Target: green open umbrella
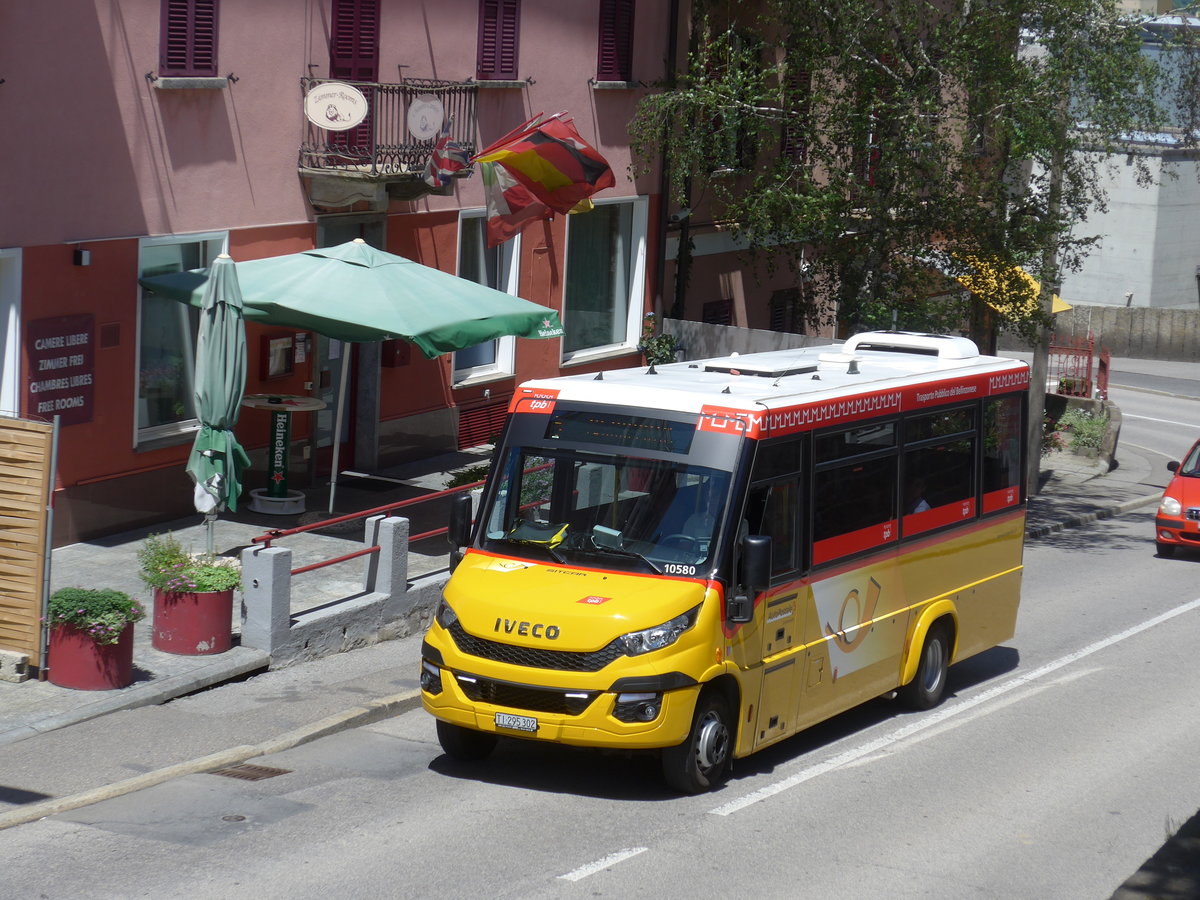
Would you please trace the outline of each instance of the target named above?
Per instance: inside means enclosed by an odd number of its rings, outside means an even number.
[[[235,264],[248,320],[316,332],[338,340],[356,342],[398,339],[411,340],[429,359],[506,335],[533,338],[561,337],[563,327],[555,310],[377,249],[358,239],[340,245]],[[143,278],[141,284],[156,294],[200,306],[211,270],[202,269]]]
[[[201,315],[197,341],[194,392],[195,409],[200,424],[186,468],[195,483],[195,502],[197,510],[205,514],[208,527],[208,551],[213,552],[213,524],[217,513],[226,508],[236,511],[242,487],[242,472],[249,464],[248,456],[234,434],[246,380],[246,346],[242,298],[233,260],[224,253],[214,261],[201,298]]]
[[[415,344],[429,359],[507,335],[529,338],[554,338],[564,333],[557,311],[370,246],[359,238],[337,246],[235,263],[247,320],[311,331],[351,343],[403,338]],[[142,278],[140,284],[159,295],[202,307],[205,288],[212,278],[211,268]],[[339,443],[335,438],[330,507],[332,513]],[[340,434],[343,398],[339,397],[335,434]],[[343,366],[348,365],[349,354],[343,354]]]

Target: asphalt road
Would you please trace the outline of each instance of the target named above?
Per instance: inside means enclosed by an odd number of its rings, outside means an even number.
[[[905,713],[883,698],[739,763],[731,780],[715,794],[681,798],[662,789],[654,760],[511,742],[483,765],[456,765],[441,755],[430,718],[418,709],[252,762],[278,769],[257,782],[209,774],[191,775],[0,833],[0,897],[318,897],[347,890],[385,897],[690,897],[737,891],[759,897],[1106,898],[1200,807],[1194,757],[1200,726],[1193,686],[1200,677],[1200,558],[1157,559],[1151,538],[1152,508],[1030,541],[1019,630],[1014,640],[952,669],[948,701],[927,713]],[[159,708],[122,713],[66,730],[53,741],[13,744],[0,764],[0,782],[52,794],[89,781],[98,768],[128,778],[184,747],[211,748],[278,729],[380,691],[356,666],[359,653],[409,653],[399,641],[225,687]],[[1131,395],[1122,440],[1169,443],[1191,426],[1197,406],[1177,399],[1162,407]],[[392,690],[411,684],[411,671],[382,667]]]

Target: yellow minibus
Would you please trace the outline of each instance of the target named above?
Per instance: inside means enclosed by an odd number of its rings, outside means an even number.
[[[695,794],[720,782],[732,762],[874,697],[892,693],[919,710],[941,702],[949,665],[1012,638],[1019,601],[1025,514],[1024,463],[1029,369],[1020,361],[982,355],[965,337],[870,331],[838,344],[530,381],[517,388],[477,509],[462,495],[451,512],[452,573],[422,646],[421,693],[448,756],[484,759],[500,735],[589,747],[656,750],[668,785]]]

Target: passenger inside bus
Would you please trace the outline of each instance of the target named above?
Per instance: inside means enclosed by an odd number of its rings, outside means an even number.
[[[911,477],[907,484],[905,509],[907,514],[912,514],[926,511],[930,509],[930,505],[924,497],[925,485],[924,479],[919,476]]]

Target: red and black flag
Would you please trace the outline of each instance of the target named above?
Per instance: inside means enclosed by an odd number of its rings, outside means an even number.
[[[615,178],[609,165],[602,155],[582,138],[569,120],[564,120],[561,113],[550,117],[537,115],[475,156],[472,161],[495,163],[505,169],[538,200],[552,211],[562,214],[568,213],[599,191],[615,185]]]

